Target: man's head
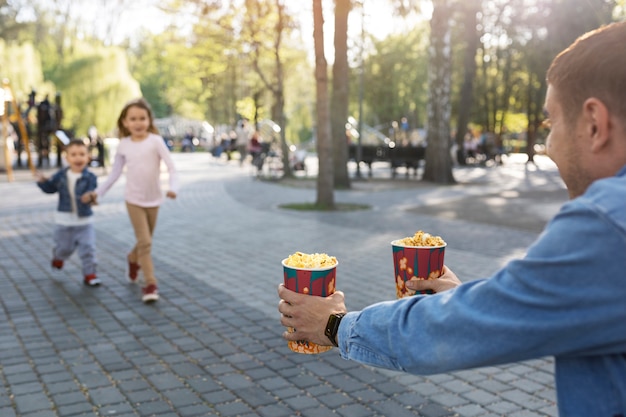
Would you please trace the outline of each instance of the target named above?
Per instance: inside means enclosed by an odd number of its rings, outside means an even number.
[[[609,25],[585,34],[555,58],[547,72],[548,90],[546,98],[546,108],[551,126],[551,132],[548,138],[548,154],[557,164],[572,198],[581,195],[592,182],[598,179],[614,175],[626,162],[626,70],[626,49],[624,45],[626,38],[626,22]]]
[[[87,146],[82,140],[78,139],[74,139],[69,142],[69,144],[65,146],[66,158],[70,169],[74,172],[81,172],[86,167],[90,160]]]

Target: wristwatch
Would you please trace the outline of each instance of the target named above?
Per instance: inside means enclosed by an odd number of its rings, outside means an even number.
[[[339,313],[335,314],[330,314],[325,330],[325,334],[329,339],[334,346],[338,348],[337,338],[337,334],[341,320],[345,315],[345,313]]]

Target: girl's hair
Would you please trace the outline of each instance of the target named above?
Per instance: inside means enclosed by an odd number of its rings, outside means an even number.
[[[121,112],[117,122],[120,137],[130,136],[130,132],[123,124],[123,120],[126,118],[128,111],[131,107],[135,107],[146,110],[147,112],[150,123],[149,124],[148,131],[152,133],[159,134],[159,132],[154,123],[153,113],[149,104],[145,99],[141,98],[137,98],[130,101],[126,103]]]
[[[626,100],[624,100],[624,91],[626,91],[626,49],[624,45],[626,38],[626,22],[611,24],[587,33],[579,38],[568,48],[562,52],[555,58],[547,72],[547,81],[554,87],[557,99],[562,107],[566,118],[569,123],[574,123],[582,110],[582,105],[587,98],[594,97],[600,99],[621,121],[626,127]]]

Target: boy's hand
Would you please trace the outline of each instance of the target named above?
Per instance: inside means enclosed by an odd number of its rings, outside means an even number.
[[[171,191],[167,191],[166,196],[167,198],[176,199],[177,195],[175,192]]]
[[[35,178],[37,182],[43,182],[47,180],[47,179],[42,172],[38,171],[35,171],[33,175]]]
[[[92,191],[93,192],[88,192],[84,193],[81,197],[81,202],[85,204],[96,205],[97,205],[97,193]]]

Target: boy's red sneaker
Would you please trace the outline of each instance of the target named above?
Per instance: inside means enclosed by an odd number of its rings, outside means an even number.
[[[146,287],[142,288],[142,301],[145,303],[149,303],[157,301],[159,298],[157,286],[153,284],[151,284]]]
[[[91,275],[86,275],[84,278],[84,283],[85,285],[95,287],[100,285],[101,283],[100,279],[94,274],[89,274]]]
[[[60,259],[53,259],[51,263],[52,268],[61,270],[62,269],[64,265],[64,261]]]

